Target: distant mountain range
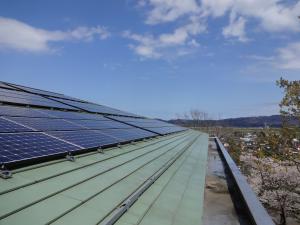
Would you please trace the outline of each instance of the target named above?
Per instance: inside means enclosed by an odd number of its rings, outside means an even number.
[[[218,120],[203,120],[199,121],[199,126],[218,126],[237,127],[263,127],[267,126],[272,127],[280,127],[281,125],[281,116],[279,115],[273,115],[271,116],[267,116],[247,117],[233,118]],[[175,119],[177,120],[169,120],[169,122],[180,125],[185,126],[193,126],[195,123],[195,121],[191,120]]]

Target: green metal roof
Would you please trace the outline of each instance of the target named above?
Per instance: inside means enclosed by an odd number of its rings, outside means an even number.
[[[140,187],[154,174],[160,169],[166,168],[150,187],[146,189],[134,204],[117,220],[116,224],[120,225],[143,224],[201,224],[203,205],[203,197],[207,156],[208,135],[194,131],[187,131],[166,136],[154,138],[149,140],[107,149],[102,153],[95,152],[76,156],[76,162],[71,162],[63,159],[36,165],[14,171],[12,179],[0,179],[0,224],[10,225],[66,224],[79,225],[99,224],[110,218],[123,201]]]

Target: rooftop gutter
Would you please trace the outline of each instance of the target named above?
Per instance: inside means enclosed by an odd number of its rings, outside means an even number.
[[[243,175],[241,173],[239,169],[219,139],[215,136],[214,140],[216,144],[222,159],[225,166],[228,177],[233,183],[232,187],[234,190],[230,191],[235,195],[232,197],[238,200],[238,207],[237,211],[241,211],[245,218],[244,219],[251,224],[256,225],[275,225],[273,221],[253,191]]]

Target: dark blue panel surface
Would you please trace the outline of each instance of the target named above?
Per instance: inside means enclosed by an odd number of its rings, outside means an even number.
[[[70,109],[77,110],[77,109],[67,105],[48,99],[44,98],[44,97],[32,94],[19,91],[10,90],[6,89],[1,89],[0,87],[0,102],[6,103],[19,104],[27,105],[38,106],[53,108]]]
[[[64,95],[64,94],[57,93],[49,91],[47,91],[39,89],[28,87],[20,85],[12,84],[8,84],[11,85],[11,86],[16,88],[20,90],[21,90],[35,94],[43,95],[46,96],[50,96],[55,97],[68,99],[75,100],[80,100],[78,99]]]
[[[66,131],[46,132],[49,134],[59,138],[83,147],[86,148],[92,148],[104,146],[116,143],[119,141],[115,139],[102,133],[97,132],[90,130],[82,130],[80,131]]]
[[[50,110],[41,110],[42,112],[46,114],[50,117],[60,118],[69,119],[83,119],[100,120],[108,120],[108,119],[100,115],[96,114],[87,113],[79,112],[70,112],[66,111]]]
[[[112,116],[111,118],[115,119],[119,121],[121,121],[132,124],[137,124],[138,126],[149,127],[163,127],[165,126],[176,127],[176,125],[172,124],[159,120],[155,119],[141,118],[123,117],[117,116]]]
[[[81,109],[91,112],[106,114],[120,115],[129,116],[136,116],[136,115],[129,113],[125,112],[115,109],[109,107],[91,103],[85,103],[76,101],[72,101],[63,99],[50,98],[58,101],[78,108]]]
[[[66,96],[65,95],[17,85],[0,82],[0,104],[3,103],[0,107],[0,163],[9,163],[10,167],[12,162],[27,162],[28,159],[53,158],[50,156],[61,156],[69,151],[73,151],[77,153],[99,147],[104,147],[120,143],[156,136],[159,134],[166,134],[180,131],[186,129],[159,120],[143,118],[133,114],[109,107],[88,102]]]
[[[111,120],[75,120],[73,122],[80,125],[85,127],[89,129],[99,129],[116,128],[132,128],[132,127],[126,124]]]
[[[6,117],[9,119],[14,121],[32,128],[38,131],[46,131],[65,130],[76,130],[85,129],[84,127],[74,124],[63,119],[49,118],[37,118],[19,117]]]
[[[109,120],[101,115],[97,114],[85,113],[81,113],[80,115],[83,119],[98,120]]]
[[[148,128],[148,130],[161,134],[167,134],[177,132],[186,130],[185,128],[177,127],[159,127],[157,128]]]
[[[5,105],[0,105],[0,115],[3,116],[14,116],[31,117],[50,117],[48,116],[40,111],[41,110],[31,108],[23,107],[17,107]]]
[[[9,89],[16,90],[16,88],[10,86],[4,83],[0,82],[0,88],[8,88]]]
[[[100,130],[99,132],[109,135],[122,141],[128,141],[151,137],[155,136],[155,134],[154,133],[143,130],[136,128],[131,128],[129,129],[110,129]]]
[[[135,126],[153,132],[164,135],[165,134],[177,132],[186,130],[186,128],[185,128],[159,120],[143,118],[135,118],[116,116],[109,116],[109,118],[124,122],[133,126]]]
[[[15,132],[21,132],[32,131],[32,129],[27,128],[21,125],[19,125],[15,123],[4,119],[5,118],[0,118],[0,133]]]
[[[52,156],[57,154],[64,153],[71,151],[79,150],[80,148],[48,136],[42,133],[15,133],[13,134],[0,134],[0,164],[13,162],[18,161],[24,161],[29,159],[40,158],[48,156]]]

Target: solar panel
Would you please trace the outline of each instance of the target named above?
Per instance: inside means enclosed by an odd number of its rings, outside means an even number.
[[[132,126],[106,118],[102,116],[98,117],[103,120],[88,120],[80,118],[77,114],[82,114],[80,113],[66,112],[52,111],[62,113],[71,114],[70,118],[73,117],[72,119],[50,118],[34,117],[36,118],[18,116],[18,117],[5,116],[4,118],[6,118],[10,120],[29,127],[33,128],[34,130],[41,131],[67,130],[93,129],[124,128],[132,128]],[[43,110],[40,111],[43,112]]]
[[[109,116],[109,118],[124,122],[133,126],[135,126],[153,132],[163,135],[165,134],[177,132],[182,131],[187,129],[159,120],[143,118],[135,118],[116,116]]]
[[[38,94],[46,96],[51,96],[55,97],[68,99],[79,100],[79,99],[67,96],[63,94],[53,92],[49,91],[47,91],[39,89],[28,87],[20,85],[13,84],[10,84],[6,85],[6,86],[10,87],[11,86],[11,88],[14,87],[20,90],[21,90],[35,94]],[[8,85],[9,85],[11,85],[9,86]]]
[[[3,118],[0,118],[0,133],[11,132],[9,133],[15,132],[19,132],[32,131],[32,130],[23,126],[7,120]]]
[[[19,165],[23,163],[31,162],[35,159],[52,159],[53,157],[65,155],[69,151],[76,153],[100,147],[105,147],[120,143],[156,136],[159,134],[165,134],[180,131],[186,129],[158,120],[143,118],[133,114],[125,112],[105,106],[92,103],[73,98],[60,94],[22,86],[0,82],[0,164]]]
[[[147,122],[140,122],[130,121],[127,123],[140,127],[149,127],[147,128],[156,127],[175,127],[172,125],[166,124],[158,122],[159,121]]]
[[[9,89],[16,90],[16,89],[10,86],[5,84],[6,83],[0,82],[0,88],[5,88]]]
[[[149,130],[150,130],[157,133],[162,134],[166,134],[170,133],[177,132],[185,130],[185,129],[178,127],[179,128],[175,127],[176,128],[172,127],[160,127],[156,128],[149,128]]]
[[[23,107],[19,107],[4,105],[0,105],[0,115],[3,116],[14,116],[31,117],[46,117],[48,116],[40,111],[41,110],[31,108]]]
[[[108,116],[111,118],[128,123],[140,124],[142,125],[155,127],[168,126],[176,126],[174,125],[160,120],[145,118],[135,118],[131,117],[115,116]]]
[[[119,141],[112,137],[106,135],[102,133],[93,131],[94,130],[83,130],[79,131],[64,131],[46,132],[51,135],[67,141],[83,147],[86,148],[93,148],[105,146],[113,144],[120,142]]]
[[[45,98],[40,96],[28,93],[0,88],[0,102],[18,104],[27,105],[40,106],[44,107],[55,108],[70,109],[77,110],[76,108],[48,99]]]
[[[109,118],[111,118],[115,119],[119,121],[128,122],[132,121],[137,122],[142,122],[149,121],[149,122],[153,120],[154,119],[142,118],[127,117],[121,116],[109,116]]]
[[[38,131],[46,131],[65,130],[76,130],[85,129],[84,127],[75,124],[63,119],[49,118],[37,118],[19,117],[6,117],[11,120],[27,126],[32,128]]]
[[[76,107],[80,109],[85,110],[89,112],[92,112],[106,114],[118,115],[129,116],[135,116],[137,115],[125,112],[115,109],[109,107],[96,104],[92,103],[87,103],[75,101],[73,101],[62,99],[52,98],[51,96],[51,99],[56,100],[65,104]]]
[[[33,159],[42,158],[46,156],[51,156],[77,150],[81,148],[70,144],[57,139],[53,138],[42,133],[21,133],[5,134],[1,133],[0,136],[0,164],[16,162],[16,161],[21,162],[29,159]]]
[[[141,139],[151,137],[156,136],[156,134],[140,129],[136,128],[131,128],[127,129],[110,129],[100,130],[99,132],[109,135],[113,137],[122,141],[128,141]]]
[[[99,129],[116,128],[131,128],[133,127],[126,124],[118,122],[111,120],[75,120],[77,121],[72,121],[75,123],[90,129]]]
[[[98,114],[86,113],[80,113],[80,115],[83,119],[96,120],[109,120],[109,119],[103,116]]]
[[[109,120],[101,115],[88,113],[78,112],[61,111],[53,110],[41,110],[42,112],[46,114],[50,117],[58,118],[69,119],[74,119],[74,120],[79,119],[83,119],[100,120]]]

